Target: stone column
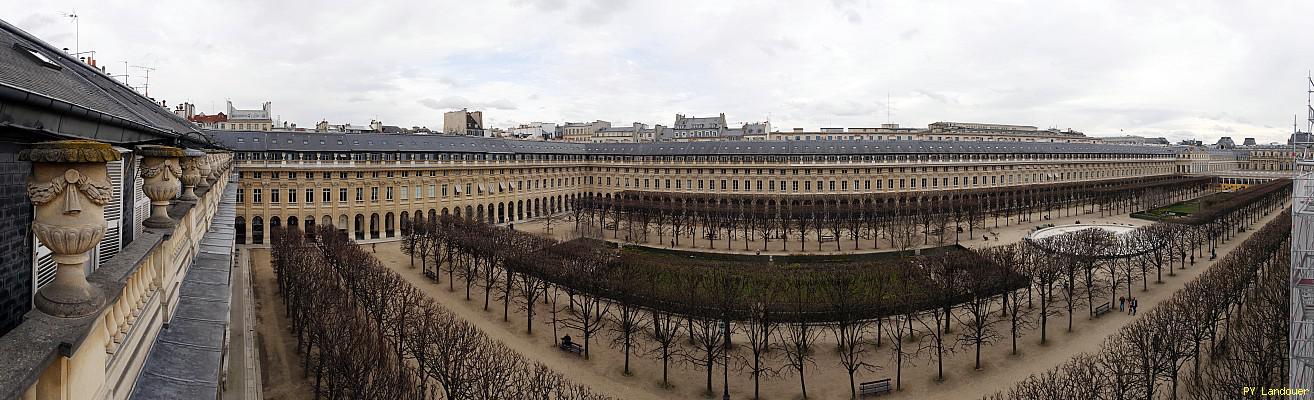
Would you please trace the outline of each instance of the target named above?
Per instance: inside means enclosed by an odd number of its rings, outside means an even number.
[[[185,155],[181,149],[174,147],[154,145],[139,146],[136,153],[144,157],[140,167],[140,176],[143,180],[143,191],[151,200],[152,209],[151,216],[142,223],[147,227],[154,228],[167,228],[174,226],[174,221],[168,216],[167,211],[171,201],[180,192],[180,183],[178,179],[182,173],[179,164],[179,158]]]
[[[111,200],[113,189],[109,182],[106,163],[121,159],[120,154],[105,143],[82,140],[67,140],[37,143],[20,152],[19,159],[32,162],[33,171],[27,185],[28,195],[36,209],[32,227],[37,239],[52,251],[57,270],[54,281],[39,291],[34,300],[37,309],[47,314],[59,317],[81,317],[97,312],[104,301],[101,291],[87,282],[84,267],[90,256],[89,252],[103,239],[107,226],[104,217],[104,205]]]
[[[204,180],[200,172],[200,164],[205,156],[205,153],[198,150],[189,149],[185,151],[185,157],[180,160],[182,168],[182,172],[181,179],[183,187],[183,191],[178,200],[187,201],[196,201],[198,198],[193,190]]]
[[[201,157],[197,158],[197,165],[199,169],[200,180],[196,185],[197,188],[207,188],[211,186],[210,178],[213,173],[212,162],[213,156],[205,152],[201,152]]]

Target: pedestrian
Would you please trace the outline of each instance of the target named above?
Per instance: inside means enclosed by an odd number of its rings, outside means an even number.
[[[376,244],[374,243],[371,244],[371,249],[372,253],[375,253],[376,251]]]
[[[1125,306],[1125,297],[1120,295],[1119,300],[1119,311],[1121,312],[1125,311],[1124,304]]]
[[[1138,299],[1134,297],[1133,297],[1131,301],[1131,307],[1130,305],[1131,315],[1136,315],[1136,313],[1138,305]]]

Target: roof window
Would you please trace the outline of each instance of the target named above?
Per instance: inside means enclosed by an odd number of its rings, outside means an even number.
[[[19,43],[15,43],[14,48],[45,67],[57,70],[61,70],[62,66],[49,57],[35,48],[29,47]]]

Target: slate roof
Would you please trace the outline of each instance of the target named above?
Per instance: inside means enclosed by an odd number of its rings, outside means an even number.
[[[50,111],[89,120],[95,123],[122,123],[135,126],[148,133],[170,136],[194,134],[200,131],[196,126],[134,90],[50,44],[0,19],[0,98],[10,101],[17,99]],[[58,67],[52,67],[26,51],[36,51]],[[40,128],[58,131],[60,127],[44,126]]]
[[[1056,154],[1176,154],[1175,148],[1122,145],[1061,143],[962,141],[883,141],[861,140],[813,141],[734,141],[623,143],[578,143],[534,141],[449,135],[408,135],[231,131],[209,131],[218,142],[237,151],[350,152],[429,152],[625,155],[641,156],[652,155],[793,155],[828,154],[843,155],[885,154]]]
[[[230,278],[235,237],[235,181],[229,181],[209,231],[203,235],[198,252],[182,281],[176,310],[168,328],[161,330],[145,361],[140,378],[133,390],[130,399],[213,399],[218,397],[223,364],[224,340],[227,331],[231,300]]]

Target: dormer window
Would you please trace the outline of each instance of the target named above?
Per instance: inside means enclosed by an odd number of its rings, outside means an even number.
[[[56,70],[61,70],[62,66],[46,55],[35,48],[29,47],[19,43],[15,43],[14,47],[16,50],[42,65],[42,66]]]

